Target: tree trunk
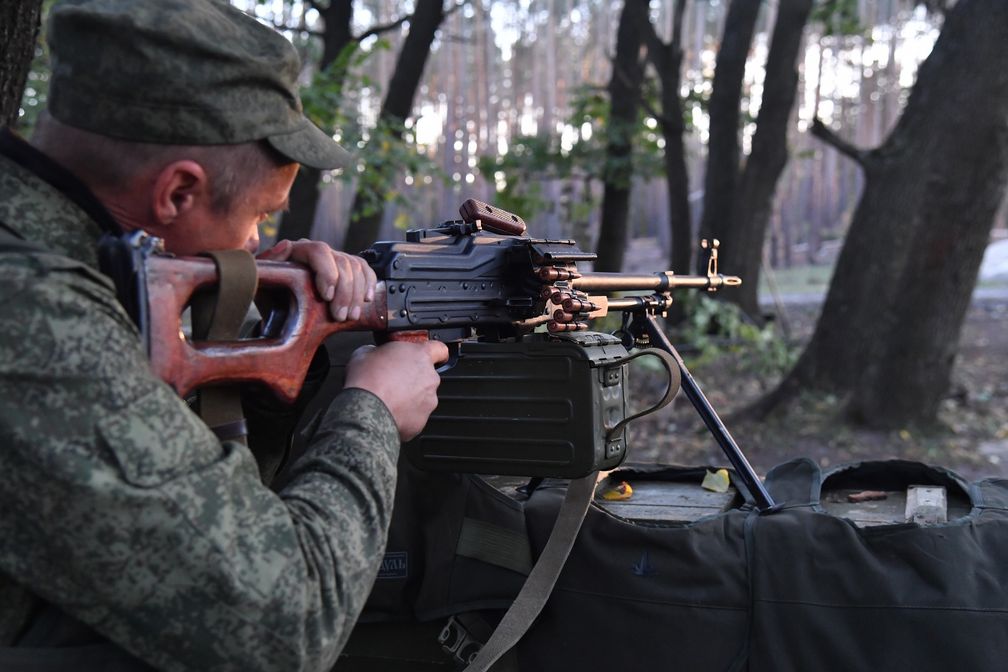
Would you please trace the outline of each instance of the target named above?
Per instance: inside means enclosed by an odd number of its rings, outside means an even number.
[[[683,134],[685,129],[680,91],[681,77],[682,49],[681,36],[686,0],[676,0],[672,21],[672,37],[668,44],[662,43],[649,19],[644,27],[648,49],[648,56],[657,71],[661,85],[661,95],[662,107],[659,122],[665,144],[664,157],[668,195],[670,237],[669,268],[686,274],[692,266],[692,235],[689,202],[689,182]]]
[[[629,200],[633,174],[632,159],[632,142],[637,122],[643,76],[643,66],[639,59],[643,38],[641,28],[648,15],[648,0],[625,0],[617,31],[616,53],[613,62],[613,72],[608,86],[611,108],[606,149],[606,162],[599,238],[596,247],[597,259],[594,266],[597,271],[617,272],[621,270],[626,246]]]
[[[411,112],[414,99],[428,59],[435,34],[444,18],[443,0],[417,0],[416,7],[410,21],[409,32],[400,51],[379,116],[379,123],[388,123],[393,126],[395,138],[400,139],[402,134],[402,125]],[[366,248],[375,240],[379,232],[384,213],[384,207],[363,215],[366,199],[359,189],[355,197],[349,226],[343,249],[355,253]]]
[[[857,151],[819,125],[816,132],[863,165],[866,183],[838,262],[819,323],[807,348],[773,400],[778,400],[801,386],[833,389],[850,395],[849,407],[854,417],[874,426],[892,428],[932,421],[947,388],[960,331],[998,204],[1004,195],[1008,157],[1008,47],[1003,38],[1003,27],[1008,24],[1008,4],[998,0],[960,0],[947,12],[945,24],[931,54],[921,66],[904,113],[884,144],[870,152]]]
[[[320,191],[321,170],[302,166],[292,186],[289,198],[289,209],[282,217],[276,239],[297,239],[310,237],[316,214]],[[325,29],[323,36],[323,51],[319,66],[320,71],[328,68],[354,39],[351,31],[352,1],[332,1],[329,6],[321,10],[324,21]]]
[[[757,292],[763,247],[777,183],[788,159],[787,133],[798,82],[796,67],[805,25],[812,7],[812,0],[790,0],[779,5],[765,71],[764,89],[751,150],[741,177],[733,214],[722,234],[727,243],[720,254],[724,271],[744,278],[742,288],[723,293],[724,299],[735,303],[752,318],[761,322]]]
[[[741,95],[746,62],[761,4],[752,0],[732,0],[727,13],[722,40],[717,55],[711,95],[708,106],[709,120],[709,134],[702,218],[700,228],[701,237],[708,238],[720,237],[732,214],[739,171],[739,135]],[[697,271],[706,273],[706,259],[697,258]],[[729,240],[728,245],[737,244]]]
[[[0,61],[0,122],[4,127],[13,126],[18,119],[21,100],[30,67],[34,54],[40,22],[42,0],[32,0],[21,2],[8,2],[0,3]]]

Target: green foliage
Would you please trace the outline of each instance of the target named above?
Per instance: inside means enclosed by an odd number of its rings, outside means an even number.
[[[360,92],[377,89],[376,83],[360,70],[375,52],[391,49],[388,40],[378,40],[371,50],[362,50],[358,42],[352,40],[329,65],[315,74],[310,85],[301,89],[300,94],[306,116],[323,129],[339,129],[351,122],[357,123],[357,115],[352,111],[360,102]]]
[[[571,146],[564,148],[557,134],[515,137],[506,155],[483,156],[477,165],[484,178],[497,186],[494,201],[504,208],[521,213],[529,219],[555,205],[543,199],[542,181],[553,179],[588,184],[606,179],[627,185],[634,175],[648,177],[661,174],[664,167],[656,122],[647,123],[648,115],[642,110],[635,124],[615,124],[610,121],[610,107],[607,93],[598,86],[585,86],[578,90],[572,101],[572,111],[566,122],[568,126],[581,131]],[[580,200],[565,200],[561,205],[569,222],[585,221],[597,205],[596,200],[589,196]],[[606,149],[609,142],[627,142],[632,148],[631,155],[623,157],[609,157]]]
[[[493,202],[506,210],[522,213],[524,218],[531,218],[547,209],[551,205],[543,198],[542,179],[569,177],[571,164],[560,152],[558,139],[554,137],[538,136],[520,136],[513,139],[506,156],[481,156],[478,163],[478,169],[487,180],[498,184]],[[504,175],[503,181],[495,178],[500,174]]]
[[[360,201],[358,209],[353,213],[354,221],[378,214],[388,205],[393,204],[405,209],[411,205],[410,195],[403,188],[404,174],[412,179],[430,177],[448,183],[448,177],[428,156],[420,152],[410,131],[399,120],[379,120],[376,126],[361,133],[356,142],[356,151],[359,162],[357,192]],[[401,215],[395,223],[401,229],[416,224]]]
[[[786,373],[794,365],[799,351],[779,335],[770,322],[762,327],[755,324],[734,304],[715,300],[699,292],[684,294],[681,302],[686,318],[677,328],[677,338],[698,352],[692,365],[699,366],[727,356],[735,357],[737,368],[759,378],[764,385]]]
[[[864,29],[859,20],[858,5],[858,0],[823,0],[814,6],[809,21],[823,24],[823,36],[843,36],[860,34]]]
[[[410,131],[401,120],[379,118],[373,123],[368,123],[360,113],[362,106],[380,98],[380,85],[361,71],[362,67],[375,52],[392,48],[387,40],[378,40],[370,50],[362,50],[358,42],[351,42],[328,67],[316,74],[311,85],[301,90],[305,114],[320,127],[334,133],[341,144],[356,157],[356,168],[342,172],[337,178],[348,183],[356,180],[360,206],[354,213],[355,220],[375,215],[391,204],[406,208],[411,205],[409,193],[403,189],[404,176],[434,178],[446,181],[446,176],[434,162],[418,148]],[[396,222],[406,227],[408,222]]]
[[[687,88],[686,96],[681,96],[684,130],[688,132],[694,131],[692,109],[697,105],[705,116],[708,114],[710,96],[712,90],[710,86],[698,85],[694,85]],[[711,84],[710,78],[704,76],[704,84]]]

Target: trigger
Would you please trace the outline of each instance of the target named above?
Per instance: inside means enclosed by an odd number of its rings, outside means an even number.
[[[449,356],[447,361],[437,367],[436,370],[439,374],[446,372],[455,366],[459,360],[461,343],[455,342],[453,343],[445,343],[449,351]]]

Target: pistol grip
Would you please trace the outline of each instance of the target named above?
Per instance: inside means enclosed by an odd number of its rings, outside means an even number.
[[[376,334],[376,339],[379,343],[391,341],[398,341],[420,343],[430,340],[430,332],[425,330],[413,330],[388,333],[386,338],[380,339],[381,334]],[[460,346],[460,342],[456,341],[444,341],[449,351],[449,359],[435,369],[440,374],[452,368],[459,361]]]

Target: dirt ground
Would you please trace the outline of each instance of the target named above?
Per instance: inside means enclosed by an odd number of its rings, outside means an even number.
[[[916,460],[952,469],[970,480],[991,477],[1008,477],[1008,299],[975,299],[967,317],[951,386],[941,408],[938,428],[923,431],[912,427],[890,432],[873,431],[851,425],[844,417],[842,400],[826,395],[807,395],[761,422],[731,420],[732,413],[754,401],[777,382],[776,376],[753,372],[752,353],[745,348],[725,348],[723,355],[698,363],[685,346],[682,352],[697,381],[758,473],[763,474],[774,465],[799,456],[810,457],[824,466],[851,461],[899,458]],[[724,466],[728,463],[687,399],[680,393],[672,406],[631,424],[629,461],[671,464]],[[786,315],[797,348],[810,336],[819,308],[816,304],[788,305]],[[636,370],[631,375],[631,395],[637,408],[662,389],[657,374]]]

